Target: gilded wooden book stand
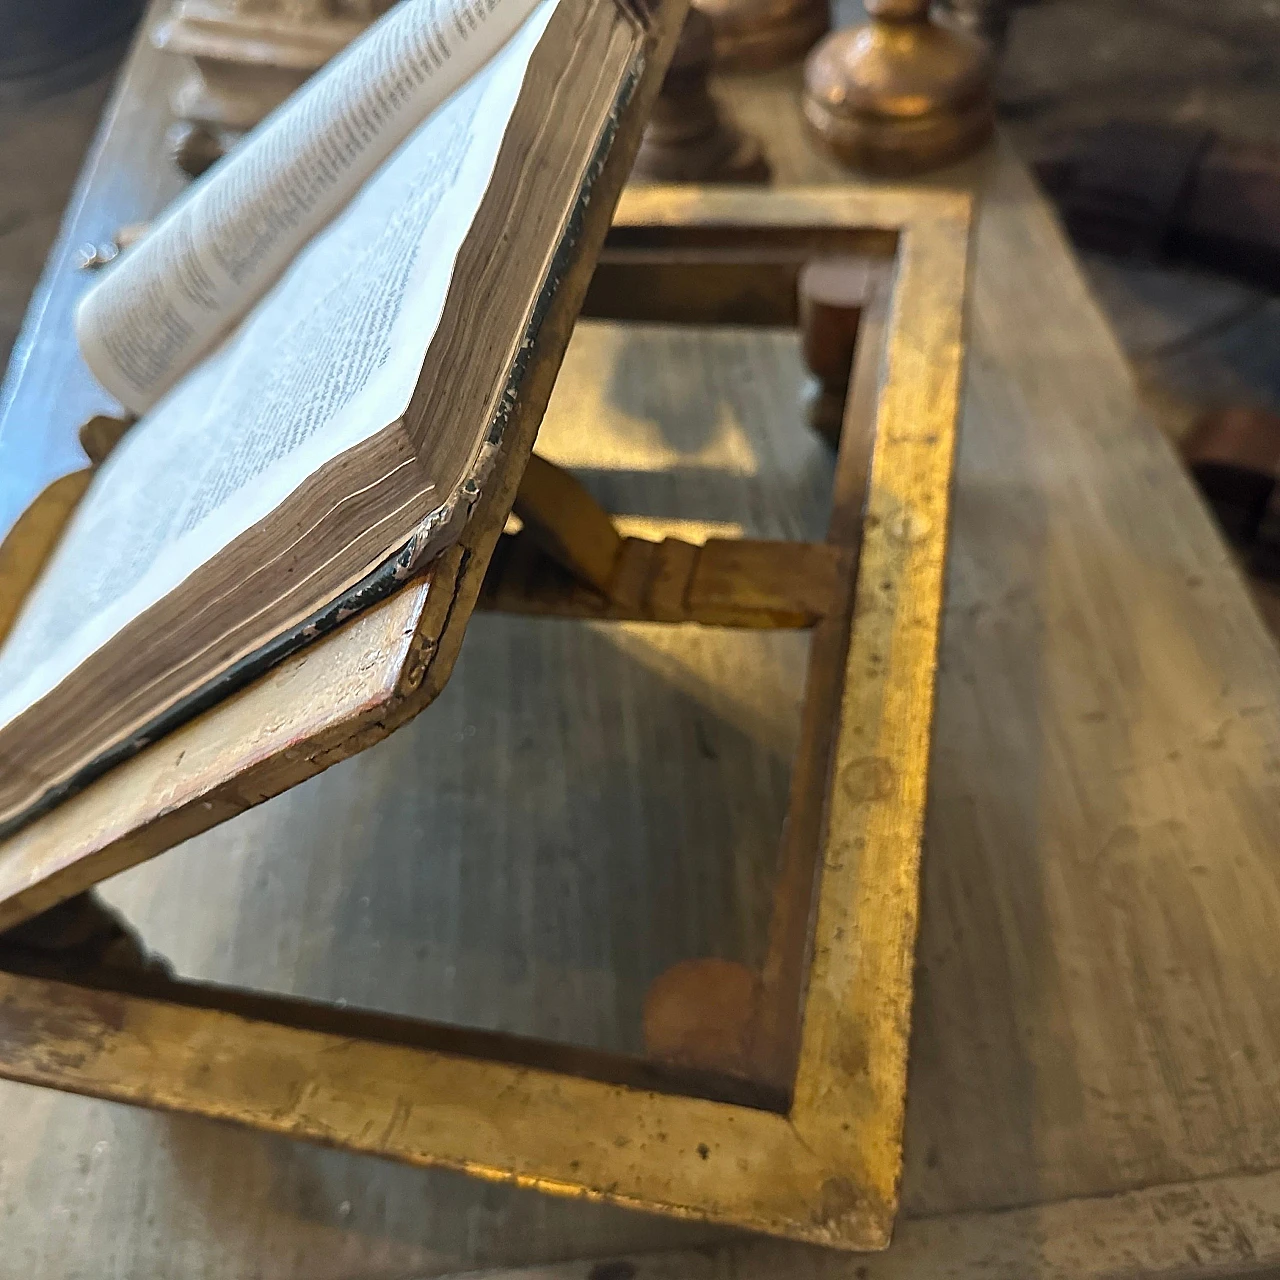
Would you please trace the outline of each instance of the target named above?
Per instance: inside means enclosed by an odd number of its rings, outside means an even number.
[[[0,847],[0,1076],[129,1103],[219,1118],[307,1140],[522,1185],[858,1250],[887,1244],[897,1203],[920,850],[962,353],[961,321],[969,222],[967,198],[934,192],[648,188],[623,196],[606,245],[607,224],[653,90],[648,83],[627,119],[582,233],[582,252],[554,301],[504,440],[502,461],[465,534],[421,579],[122,766]],[[158,964],[120,963],[129,943],[78,906],[92,885],[259,803],[386,737],[442,691],[474,608],[563,616],[812,630],[811,655],[766,959],[759,972],[718,960],[684,961],[655,981],[645,1007],[646,1057],[630,1057],[174,979]],[[810,365],[822,381],[814,418],[841,438],[829,535],[824,543],[623,539],[574,478],[532,455],[535,436],[578,313],[615,319],[802,326]]]

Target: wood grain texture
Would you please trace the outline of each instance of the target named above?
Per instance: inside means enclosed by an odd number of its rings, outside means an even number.
[[[637,538],[619,539],[614,561],[598,590],[583,585],[541,550],[523,533],[500,541],[476,608],[534,616],[588,618],[764,628],[809,628],[833,610],[851,576],[854,558],[846,551],[823,543],[771,542],[743,539],[709,539],[699,546],[671,536],[658,542]]]
[[[1271,1075],[1278,1060],[1275,911],[1279,905],[1280,778],[1276,710],[1277,655],[1235,567],[1167,443],[1139,411],[1127,366],[1069,259],[1057,228],[1019,169],[1002,163],[991,176],[976,295],[968,418],[990,424],[969,441],[957,500],[956,529],[970,534],[954,565],[930,827],[926,896],[933,921],[924,944],[909,1204],[920,1213],[1027,1204],[1273,1167],[1280,1159]],[[1056,301],[1051,315],[1033,301],[1040,291]]]
[[[625,1255],[608,1259],[478,1273],[477,1280],[593,1280],[607,1267],[634,1280],[794,1280],[920,1280],[921,1276],[944,1280],[1027,1280],[1143,1280],[1152,1276],[1269,1277],[1276,1273],[1267,1263],[1280,1252],[1280,1176],[1273,1171],[1142,1189],[1113,1196],[1052,1202],[997,1213],[977,1212],[903,1221],[891,1250],[852,1261],[826,1251],[765,1242],[732,1244],[720,1248]]]

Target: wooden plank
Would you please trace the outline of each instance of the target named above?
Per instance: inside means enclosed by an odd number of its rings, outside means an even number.
[[[952,571],[950,700],[939,705],[939,759],[928,840],[938,850],[929,884],[935,922],[921,954],[928,971],[917,1044],[931,1069],[917,1089],[917,1133],[928,1133],[907,1196],[921,1213],[1082,1197],[1280,1165],[1269,1071],[1277,1059],[1276,935],[1270,923],[1280,899],[1274,850],[1280,837],[1280,733],[1272,711],[1280,663],[1231,560],[1167,443],[1139,409],[1128,367],[1067,254],[1054,220],[1019,169],[1004,165],[991,176],[991,223],[978,242],[989,275],[974,299],[975,341],[1003,354],[999,364],[973,366],[969,414],[991,425],[971,443],[956,524],[970,536]],[[962,1040],[948,1028],[962,1008],[977,1022]],[[980,972],[985,1001],[978,1009],[965,996]],[[1056,299],[1051,314],[1030,301],[1033,289]]]
[[[709,540],[692,564],[687,591],[690,613],[700,621],[725,623],[739,609],[777,616],[799,615],[810,624],[829,612],[840,574],[848,575],[853,566],[850,557],[823,545],[821,551],[808,551],[806,544],[764,543],[751,540]],[[792,548],[807,549],[796,555]]]
[[[995,1213],[978,1212],[904,1221],[889,1252],[852,1261],[833,1258],[831,1254],[775,1242],[742,1242],[711,1250],[637,1254],[530,1269],[512,1268],[500,1272],[505,1280],[590,1280],[603,1274],[626,1274],[630,1280],[755,1280],[814,1280],[846,1274],[864,1280],[978,1277],[995,1280],[1141,1280],[1154,1276],[1257,1276],[1274,1274],[1265,1261],[1280,1255],[1280,1228],[1275,1211],[1280,1198],[1280,1173],[1273,1171],[1141,1189],[1113,1196],[1052,1202]],[[493,1280],[491,1272],[478,1274],[474,1280]]]
[[[527,539],[574,578],[601,592],[607,592],[621,546],[621,540],[608,515],[590,496],[582,484],[569,473],[531,453],[521,478],[514,505],[514,512],[521,522]]]
[[[5,974],[57,983],[63,1010],[81,1000],[86,1024],[105,1007],[98,994],[123,997],[127,1006],[134,998],[192,1010],[208,1010],[289,1029],[485,1061],[565,1075],[636,1090],[718,1102],[785,1115],[790,1094],[739,1076],[683,1066],[639,1055],[614,1052],[557,1041],[392,1014],[338,1004],[171,977],[160,965],[113,963],[109,951],[107,961],[83,968],[80,961],[100,945],[104,935],[90,932],[109,912],[98,899],[85,895],[74,901],[81,909],[58,920],[59,933],[50,947],[44,929],[37,938],[24,925],[5,935],[1,966]],[[69,1045],[66,1026],[53,1028],[53,1037]],[[109,917],[117,923],[107,944],[120,942],[118,917]],[[31,987],[10,990],[15,999]],[[19,1034],[29,1040],[29,1026]]]
[[[879,1247],[887,1238],[886,1205],[859,1187],[859,1170],[848,1162],[852,1143],[827,1116],[798,1116],[656,1092],[422,1048],[330,1034],[145,998],[0,973],[0,1047],[7,1077],[163,1110],[189,1112],[259,1130],[579,1199],[650,1208],[678,1218],[717,1221],[839,1247]]]
[[[725,261],[664,253],[628,253],[615,251],[602,258],[584,304],[584,318],[638,322],[675,322],[706,325],[730,323],[793,328],[797,320],[796,282],[802,260],[796,254],[762,268],[758,251]]]
[[[605,593],[582,584],[521,533],[500,542],[476,608],[536,616],[667,622],[770,629],[811,627],[835,608],[853,568],[853,559],[844,549],[822,543],[774,542],[746,539],[710,539],[699,547],[674,537],[658,542],[637,538],[620,539]]]
[[[859,1135],[859,1148],[880,1196],[896,1209],[900,1182],[907,1057],[919,899],[919,863],[931,742],[934,696],[962,365],[969,198],[940,195],[937,210],[909,219],[901,235],[884,351],[853,614],[833,758],[792,1114],[834,1117]]]
[[[607,241],[583,305],[583,317],[635,322],[793,327],[798,323],[797,284],[802,267],[819,252],[834,253],[888,264],[894,256],[896,241],[894,216],[864,228],[850,229],[834,242],[820,221],[807,228],[801,219],[790,237],[758,236],[743,226],[730,238],[718,229],[700,228],[682,210],[665,223],[640,215],[639,226],[616,225]],[[637,210],[651,208],[638,186],[629,197]]]

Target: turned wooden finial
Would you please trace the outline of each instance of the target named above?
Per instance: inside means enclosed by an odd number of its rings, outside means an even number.
[[[866,0],[870,21],[861,27],[831,34],[812,51],[805,67],[804,115],[820,142],[846,165],[871,172],[901,175],[923,171],[958,159],[980,146],[991,133],[994,120],[990,58],[981,40],[929,21],[929,0]]]
[[[713,35],[713,58],[717,68],[733,71],[765,71],[800,59],[830,28],[828,0],[694,0],[697,10],[710,19]]]
[[[657,182],[766,183],[771,172],[757,141],[727,120],[708,90],[708,75],[712,66],[713,36],[710,20],[695,8],[690,10],[643,136],[633,170],[633,178]]]
[[[860,259],[828,259],[809,261],[802,270],[797,284],[803,359],[816,382],[807,407],[810,426],[836,448],[839,444],[862,312],[871,300],[879,278],[876,266]]]

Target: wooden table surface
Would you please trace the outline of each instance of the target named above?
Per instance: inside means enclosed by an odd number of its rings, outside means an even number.
[[[853,1259],[410,1169],[181,1118],[0,1083],[0,1277],[248,1277],[367,1280],[630,1254],[639,1276],[1023,1277],[1228,1274],[1280,1266],[1280,663],[1230,559],[1167,445],[1139,410],[1130,374],[1050,214],[1016,159],[999,149],[938,179],[980,189],[968,379],[935,734],[901,1224],[887,1254]],[[377,748],[108,884],[107,893],[183,974],[624,1049],[635,1048],[646,982],[682,955],[759,956],[803,672],[803,636],[476,616],[449,690],[424,716]],[[598,496],[646,531],[820,537],[831,459],[799,423],[801,372],[794,336],[754,332],[686,333],[585,323],[575,337],[540,443],[547,456],[578,468]],[[54,259],[0,401],[0,520],[27,487],[80,464],[71,436],[93,394],[68,364],[66,319],[80,283],[66,265],[74,246],[151,212],[175,187],[160,150],[167,68],[145,48],[133,58],[130,96]],[[792,71],[724,85],[742,121],[765,138],[780,182],[839,180],[802,142]],[[37,438],[25,424],[36,414],[57,429]],[[591,1275],[578,1263],[537,1274]]]

